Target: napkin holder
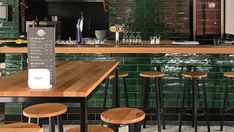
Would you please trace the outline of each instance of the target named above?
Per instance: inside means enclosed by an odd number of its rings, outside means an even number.
[[[29,88],[34,89],[48,89],[52,87],[52,85],[50,83],[50,71],[47,69],[29,69],[28,72],[28,84]]]

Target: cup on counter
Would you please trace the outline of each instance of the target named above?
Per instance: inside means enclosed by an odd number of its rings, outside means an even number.
[[[150,36],[150,44],[160,44],[160,40],[161,36],[160,35],[156,35],[154,36]]]
[[[221,40],[220,42],[220,37],[214,37],[213,40],[214,45],[220,45],[220,44]]]
[[[160,35],[156,35],[155,38],[155,44],[160,44],[160,40],[161,36]]]
[[[150,44],[155,44],[155,36],[150,36]]]
[[[51,16],[51,21],[58,21],[58,16]]]

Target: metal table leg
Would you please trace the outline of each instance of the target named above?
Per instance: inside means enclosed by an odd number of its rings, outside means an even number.
[[[113,93],[112,106],[115,107],[115,108],[120,106],[119,95],[118,80],[119,79],[118,76],[118,69],[116,69],[115,72],[115,79],[113,87]]]
[[[88,118],[87,113],[88,115],[87,107],[87,103],[88,103],[86,98],[83,98],[81,101],[81,120],[80,118],[81,123],[80,124],[81,132],[88,132],[88,121],[87,116]]]

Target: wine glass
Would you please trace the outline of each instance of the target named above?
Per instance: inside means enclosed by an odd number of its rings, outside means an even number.
[[[137,44],[141,44],[142,43],[142,39],[140,33],[142,32],[136,32],[137,34],[136,38],[136,42]]]
[[[127,32],[125,32],[122,40],[123,42],[123,44],[128,44],[129,38],[127,34]]]
[[[104,39],[106,36],[106,30],[95,30],[95,35],[98,40],[98,43],[101,44],[101,43]]]
[[[135,39],[134,32],[131,32],[130,35],[129,40],[130,44],[134,44],[135,43]]]

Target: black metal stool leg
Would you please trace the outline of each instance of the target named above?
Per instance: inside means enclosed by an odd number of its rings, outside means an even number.
[[[62,119],[62,115],[58,115],[60,116],[57,116],[57,120],[58,130],[59,132],[63,132],[63,126]]]
[[[104,111],[106,107],[107,97],[108,89],[110,78],[108,78],[106,82],[105,89],[104,90],[104,94],[103,105],[103,109]],[[102,120],[101,126],[105,125],[104,124],[104,123]]]
[[[224,114],[226,107],[226,103],[228,91],[229,91],[228,86],[230,85],[229,82],[226,82],[226,84],[224,94],[224,99],[222,111],[221,120],[220,131],[223,131],[224,115]]]
[[[155,78],[155,87],[156,97],[157,101],[156,102],[157,112],[157,116],[158,128],[158,132],[161,132],[161,110],[160,103],[161,101],[160,100],[159,85],[159,78]]]
[[[162,79],[158,78],[158,84],[159,82],[158,86],[159,96],[160,100],[161,110],[162,111],[160,115],[161,115],[162,123],[162,128],[165,129],[166,129],[165,122],[165,113],[163,100],[162,96],[163,98],[162,93],[163,95],[161,88],[161,80]]]
[[[124,77],[123,79],[124,87],[124,91],[125,97],[126,107],[129,107],[128,96],[126,83],[126,79]]]
[[[106,107],[107,98],[107,94],[108,90],[109,82],[110,79],[108,78],[105,86],[104,93],[103,107],[104,110]]]
[[[192,84],[193,94],[193,114],[194,124],[195,132],[197,132],[197,79],[193,78],[195,79],[192,79],[193,85]]]
[[[192,86],[192,127],[194,127],[195,123],[195,118],[194,120],[195,116],[195,98],[194,97],[196,96],[194,90],[194,86],[196,85],[194,81],[194,79],[191,80],[193,81],[189,81],[193,83],[191,84]]]
[[[139,122],[138,124],[137,122],[138,132],[141,132],[141,122]]]
[[[182,120],[183,120],[184,110],[185,97],[187,85],[186,84],[186,80],[185,80],[183,92],[182,99],[182,101],[180,113],[179,127],[179,132],[181,132]]]
[[[204,101],[205,105],[206,116],[207,126],[208,132],[210,132],[210,128],[209,119],[208,107],[207,96],[206,88],[204,80],[204,78],[202,82],[203,88]]]
[[[143,111],[144,109],[145,113],[147,113],[145,109],[146,108],[148,104],[146,103],[148,103],[147,100],[147,96],[148,92],[147,87],[148,79],[146,78],[144,78],[144,85],[142,87],[142,93],[141,91],[142,95],[141,102],[141,107]],[[143,124],[143,128],[146,128],[146,119],[144,119]]]
[[[55,126],[54,117],[49,117],[49,132],[55,132]]]
[[[109,127],[113,129],[114,131],[115,132],[119,132],[119,130],[118,125],[112,124],[107,124],[107,127]]]
[[[139,123],[135,123],[133,124],[129,124],[129,132],[140,132],[139,125]]]

